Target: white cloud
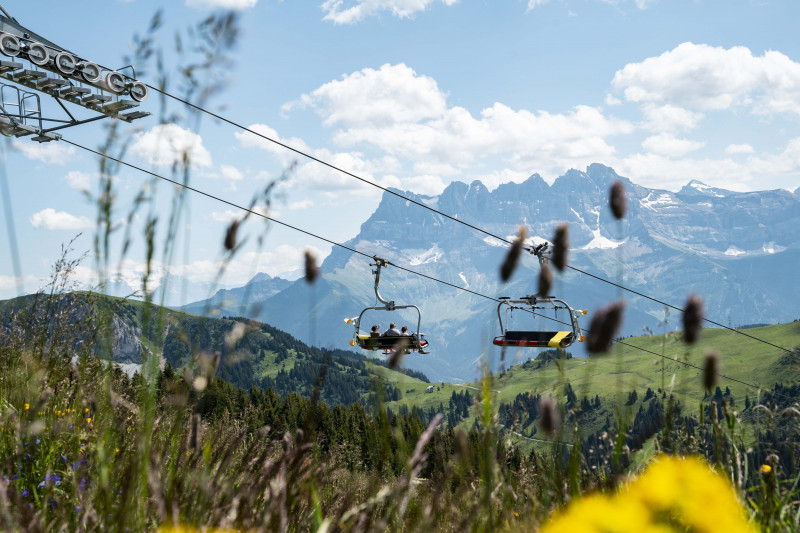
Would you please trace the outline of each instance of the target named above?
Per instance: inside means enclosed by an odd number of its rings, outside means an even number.
[[[645,186],[677,190],[692,179],[699,179],[711,186],[737,191],[764,190],[767,182],[769,188],[783,188],[791,190],[797,187],[797,177],[800,172],[800,136],[789,141],[779,153],[748,157],[744,160],[728,158],[717,159],[711,158],[675,158],[655,153],[635,154],[612,161],[616,171],[622,175],[635,177],[636,183]]]
[[[326,0],[320,7],[325,13],[324,20],[331,21],[337,24],[352,24],[383,11],[390,11],[396,18],[409,18],[419,11],[425,10],[435,0],[352,0],[348,3],[344,0]],[[441,0],[446,6],[453,6],[459,0]]]
[[[92,175],[78,171],[71,171],[61,180],[64,182],[71,188],[80,191],[89,191],[91,188]]]
[[[725,149],[725,154],[750,154],[754,153],[753,147],[747,144],[729,144]]]
[[[287,163],[291,160],[297,158],[297,154],[273,142],[267,140],[262,137],[267,137],[283,144],[304,152],[308,154],[311,150],[302,139],[296,138],[281,138],[277,131],[273,128],[265,124],[257,124],[248,125],[248,129],[256,134],[247,131],[237,132],[233,134],[244,148],[260,148],[279,156]]]
[[[767,51],[761,56],[754,56],[748,48],[739,46],[728,49],[687,42],[656,57],[650,57],[639,63],[631,63],[615,73],[611,86],[623,93],[626,100],[633,102],[663,104],[700,111],[722,110],[737,107],[749,108],[754,113],[764,115],[787,113],[800,114],[800,65],[778,51]]]
[[[32,215],[29,220],[32,226],[39,229],[58,230],[72,230],[83,229],[93,227],[93,222],[88,217],[82,216],[76,216],[63,211],[57,211],[51,208],[46,208]]]
[[[642,143],[642,147],[646,150],[652,153],[673,157],[680,157],[692,151],[698,150],[703,147],[706,143],[677,138],[668,133],[660,133],[660,134],[648,137]]]
[[[528,3],[527,8],[529,11],[534,9],[534,8],[538,6],[543,5],[549,2],[549,0],[529,0]]]
[[[234,220],[242,220],[247,213],[245,210],[226,210],[224,211],[217,211],[209,213],[209,215],[214,222],[222,222],[228,224]],[[268,211],[264,206],[254,206],[250,210],[257,214],[267,216],[276,216],[275,211]],[[250,216],[251,218],[255,216],[251,212]]]
[[[14,139],[12,142],[12,147],[23,154],[27,158],[44,162],[50,164],[56,164],[61,165],[74,160],[75,149],[71,146],[55,141],[40,143],[25,139]]]
[[[314,206],[314,201],[307,199],[291,203],[286,207],[290,210],[305,210],[309,208]]]
[[[464,108],[454,107],[447,110],[441,118],[410,124],[397,124],[387,127],[358,127],[337,132],[334,137],[337,143],[344,145],[370,144],[378,147],[393,156],[415,161],[424,161],[428,164],[453,164],[467,170],[478,159],[493,155],[504,155],[518,167],[545,169],[559,172],[576,164],[581,165],[611,156],[616,150],[605,141],[607,137],[631,132],[634,126],[626,121],[604,116],[599,109],[579,105],[566,114],[553,114],[542,111],[537,113],[525,110],[514,110],[504,104],[496,103],[491,107],[483,110],[480,118],[475,118]]]
[[[683,108],[670,105],[662,105],[644,104],[642,108],[644,119],[643,127],[651,131],[660,132],[674,132],[684,130],[689,130],[695,128],[704,117],[703,113],[691,111]]]
[[[190,7],[205,9],[211,9],[218,8],[234,10],[241,10],[254,7],[257,4],[258,0],[186,0],[185,4]]]
[[[185,157],[193,168],[211,166],[212,160],[211,155],[203,145],[202,138],[197,134],[174,124],[163,124],[156,126],[147,132],[137,134],[136,139],[131,148],[131,153],[143,159],[153,166],[169,166],[181,164]]]
[[[309,94],[305,94],[298,100],[284,105],[283,110],[288,111],[294,108],[313,107],[324,119],[324,124],[328,126],[339,124],[347,126],[360,125],[377,125],[384,126],[397,123],[414,122],[424,119],[438,117],[443,114],[446,108],[446,95],[440,91],[435,80],[427,76],[421,76],[403,63],[395,65],[385,64],[378,69],[366,68],[325,84]]]

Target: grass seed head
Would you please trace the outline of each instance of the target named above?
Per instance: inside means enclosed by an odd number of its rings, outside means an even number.
[[[517,266],[522,252],[524,243],[526,236],[526,231],[524,227],[520,227],[518,236],[514,241],[511,246],[500,269],[500,277],[503,282],[507,282],[510,278]]]
[[[625,190],[623,183],[620,181],[616,181],[611,185],[610,193],[609,206],[614,217],[618,220],[622,219],[625,215],[627,210],[627,202]]]
[[[624,308],[624,303],[620,301],[608,305],[596,311],[593,316],[587,338],[587,350],[591,353],[604,353],[609,351],[611,347],[613,339],[617,334],[622,322],[622,315]]]
[[[703,369],[703,385],[706,391],[710,393],[717,383],[717,379],[720,369],[720,356],[715,350],[707,350],[705,353]]]
[[[550,290],[552,286],[553,280],[553,275],[547,263],[542,263],[539,276],[538,283],[538,295],[544,297],[550,294]]]
[[[538,423],[540,427],[546,434],[551,435],[558,431],[560,424],[560,418],[557,406],[553,398],[548,396],[541,399],[540,412]]]
[[[698,340],[702,327],[702,323],[704,319],[703,302],[699,295],[691,294],[688,299],[684,309],[683,318],[684,341],[688,344],[694,344]]]
[[[233,220],[227,229],[224,241],[224,246],[226,250],[231,251],[236,247],[237,241],[237,235],[239,224],[240,224],[239,220]]]
[[[553,240],[553,253],[552,262],[559,272],[563,271],[567,264],[567,259],[569,247],[568,224],[561,224],[556,228]]]
[[[306,282],[310,283],[314,283],[318,277],[320,273],[320,269],[317,265],[316,258],[310,250],[305,250],[305,276]]]

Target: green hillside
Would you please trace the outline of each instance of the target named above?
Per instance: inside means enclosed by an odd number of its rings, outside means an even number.
[[[378,390],[378,377],[382,378],[385,398],[399,399],[398,381],[424,387],[427,378],[420,373],[403,369],[389,370],[383,361],[370,359],[358,353],[342,350],[329,350],[309,346],[277,328],[241,317],[211,318],[194,315],[157,306],[147,306],[144,302],[87,293],[71,293],[53,297],[43,296],[27,296],[0,303],[0,328],[16,328],[20,332],[49,329],[40,327],[44,316],[68,317],[76,336],[86,342],[105,338],[114,345],[111,351],[114,361],[135,370],[142,359],[142,353],[157,354],[163,368],[167,363],[176,369],[196,373],[209,372],[209,364],[214,366],[213,374],[246,391],[252,387],[264,389],[271,388],[283,397],[292,392],[311,398],[322,374],[321,400],[331,405],[369,402],[369,396]],[[52,314],[54,308],[61,310]]]
[[[657,397],[663,402],[670,394],[694,414],[705,396],[701,374],[706,350],[715,350],[720,356],[722,373],[716,383],[739,410],[744,410],[746,397],[755,402],[764,389],[773,389],[776,384],[788,385],[800,381],[800,320],[790,323],[743,330],[747,334],[793,351],[793,354],[728,330],[720,329],[705,329],[698,344],[689,347],[681,341],[681,333],[627,338],[616,344],[610,354],[558,360],[529,360],[490,378],[493,401],[500,412],[499,423],[509,423],[504,416],[507,409],[522,395],[552,396],[560,402],[566,402],[565,388],[571,390],[579,402],[585,398],[593,408],[582,410],[576,421],[581,435],[589,435],[599,431],[610,421],[615,424],[620,414],[630,422],[641,408],[647,408],[651,397]],[[458,384],[436,383],[431,392],[401,378],[396,385],[404,392],[402,400],[388,403],[393,410],[419,409],[425,414],[441,410],[446,417],[454,394],[470,393],[474,399],[482,387],[481,382]],[[536,434],[535,421],[523,418],[514,427],[516,441]],[[470,427],[474,422],[478,412],[474,407],[469,409],[468,416],[457,422],[460,427]],[[648,388],[655,394],[644,400]],[[635,400],[631,401],[631,391],[637,391]],[[505,356],[512,359],[517,355],[512,352]],[[751,387],[740,382],[756,385]]]

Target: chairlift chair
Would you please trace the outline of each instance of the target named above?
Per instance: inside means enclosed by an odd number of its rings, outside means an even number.
[[[493,344],[499,346],[551,348],[565,348],[569,346],[576,340],[581,343],[586,339],[582,334],[578,320],[580,316],[586,315],[587,310],[574,310],[564,301],[551,296],[541,297],[529,295],[513,300],[508,297],[502,297],[497,310],[502,334],[494,338]],[[541,316],[544,316],[536,310],[551,311],[555,313],[560,309],[568,310],[571,329],[564,331],[537,331],[509,330],[509,313],[515,309]],[[501,310],[506,307],[506,319],[505,324]]]
[[[421,354],[430,353],[425,351],[428,346],[428,342],[420,331],[421,323],[421,311],[416,305],[396,305],[394,301],[385,300],[379,293],[379,285],[381,268],[390,265],[389,261],[378,257],[374,257],[376,263],[369,265],[377,267],[372,272],[375,278],[374,289],[376,297],[384,305],[369,307],[362,310],[358,317],[344,319],[346,324],[353,324],[354,328],[353,338],[350,342],[350,346],[358,346],[363,349],[373,351],[381,350],[385,353],[393,352],[400,347],[406,350],[417,351]],[[370,310],[385,311],[394,311],[401,309],[416,309],[418,317],[416,332],[408,336],[373,337],[368,333],[364,334],[360,330],[361,321],[365,312]]]

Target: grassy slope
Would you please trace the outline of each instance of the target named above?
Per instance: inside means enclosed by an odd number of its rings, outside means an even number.
[[[635,405],[622,407],[631,417],[638,410],[648,387],[655,391],[663,386],[667,393],[671,392],[690,409],[695,410],[704,395],[700,370],[678,363],[676,359],[702,368],[706,349],[713,349],[721,355],[723,375],[766,388],[778,383],[793,382],[800,379],[800,363],[782,364],[777,362],[787,354],[779,349],[730,331],[719,329],[705,329],[698,344],[690,348],[679,340],[680,335],[674,334],[630,338],[623,340],[627,344],[665,355],[668,359],[617,343],[612,353],[588,358],[575,358],[561,362],[561,368],[552,362],[539,369],[526,368],[519,364],[492,378],[492,388],[496,402],[512,402],[518,393],[529,393],[555,396],[562,401],[564,384],[570,382],[578,398],[600,396],[604,407],[581,420],[580,430],[585,433],[593,432],[603,425],[606,414],[615,418],[615,405],[623,405],[630,391],[636,389],[640,397]],[[441,401],[446,410],[452,392],[467,389],[477,393],[481,383],[455,384],[435,384],[440,390],[425,394],[425,388],[406,383],[401,378],[399,386],[404,394],[401,401],[389,403],[390,407],[397,408],[402,403],[423,408],[438,407]],[[743,330],[747,334],[791,350],[800,345],[800,322]],[[717,382],[721,388],[729,387],[738,405],[743,406],[745,394],[757,399],[758,390],[721,377]],[[472,424],[470,419],[459,425]]]

